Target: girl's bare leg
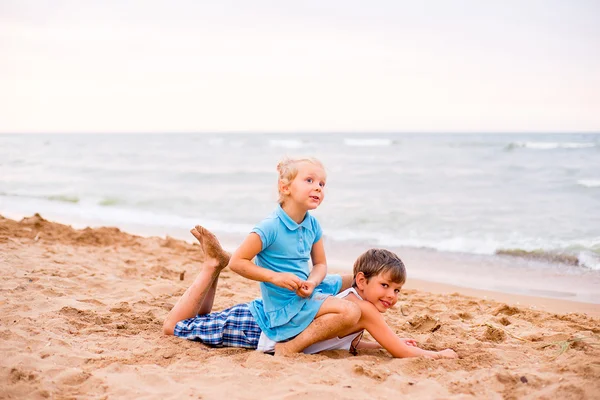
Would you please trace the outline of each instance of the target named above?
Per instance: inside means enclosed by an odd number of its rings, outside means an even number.
[[[348,330],[352,331],[352,328],[356,326],[361,316],[361,311],[358,305],[346,300],[333,297],[329,297],[324,301],[315,318],[307,328],[297,336],[288,342],[283,342],[275,344],[275,356],[283,356],[301,352],[307,347],[315,343],[338,336],[341,334],[348,334]]]
[[[328,298],[323,305],[317,314],[313,322],[300,334],[290,341],[276,344],[275,351],[275,355],[285,355],[300,352],[309,346],[319,341],[325,340],[337,336],[342,332],[356,325],[360,316],[360,309],[355,305],[345,300],[333,298]],[[354,279],[352,274],[343,274],[342,281],[341,292],[351,287]]]
[[[205,258],[201,270],[190,287],[184,293],[169,313],[163,325],[163,333],[167,335],[172,335],[177,322],[200,315],[207,314],[211,312],[217,287],[219,274],[227,265],[229,261],[230,254],[223,250],[216,237],[209,231],[198,225],[190,231],[199,240]]]

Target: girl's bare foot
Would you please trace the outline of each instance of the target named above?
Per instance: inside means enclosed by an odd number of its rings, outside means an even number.
[[[230,254],[223,249],[220,244],[215,235],[206,229],[199,225],[198,225],[190,231],[196,238],[199,241],[206,258],[205,262],[209,262],[215,260],[220,268],[222,269],[226,267],[230,258]]]

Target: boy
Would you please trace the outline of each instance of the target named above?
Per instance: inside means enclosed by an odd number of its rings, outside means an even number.
[[[306,340],[296,344],[295,339],[275,345],[261,331],[249,310],[248,304],[239,304],[221,312],[211,313],[220,271],[228,265],[229,255],[221,247],[215,236],[204,228],[198,226],[190,231],[200,242],[205,255],[205,261],[202,269],[195,280],[178,301],[168,315],[163,326],[163,332],[168,335],[174,335],[193,340],[199,340],[208,345],[219,347],[229,347],[258,348],[263,351],[275,350],[276,355],[301,352],[312,353],[325,350],[338,349],[346,349],[352,351],[363,348],[385,348],[395,357],[457,358],[456,353],[450,349],[439,351],[429,351],[418,348],[414,340],[398,338],[380,315],[397,302],[397,297],[406,277],[405,269],[401,260],[393,253],[386,250],[370,249],[358,258],[354,266],[354,279],[349,276],[342,276],[342,293],[337,295],[360,307],[361,315],[355,326],[347,329],[337,337],[315,343],[305,348]],[[362,332],[366,329],[378,343],[361,342]]]

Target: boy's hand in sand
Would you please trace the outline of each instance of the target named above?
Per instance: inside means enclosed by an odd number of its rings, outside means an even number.
[[[270,282],[277,286],[296,292],[300,287],[303,281],[295,275],[291,273],[277,273]]]
[[[297,295],[304,298],[310,297],[310,296],[313,292],[316,286],[316,283],[309,280],[302,282],[300,286],[296,292]]]
[[[446,349],[437,352],[439,356],[438,358],[447,358],[454,359],[458,358],[458,356],[456,352],[454,350],[450,349]]]
[[[414,347],[418,347],[417,342],[413,339],[402,338],[400,339],[405,345]]]

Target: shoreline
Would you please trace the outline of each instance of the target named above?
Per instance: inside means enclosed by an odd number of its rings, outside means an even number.
[[[400,256],[407,268],[407,285],[413,285],[413,282],[421,282],[419,287],[429,287],[435,290],[441,290],[444,286],[443,293],[450,291],[462,293],[470,293],[479,297],[485,296],[506,299],[523,297],[523,301],[536,298],[535,304],[555,304],[554,309],[568,310],[559,306],[558,302],[592,305],[589,307],[583,306],[579,308],[593,310],[600,305],[600,273],[596,271],[584,271],[573,273],[573,266],[549,263],[537,260],[521,259],[509,256],[442,252],[430,249],[399,247],[387,247]],[[328,262],[331,271],[350,273],[354,260],[371,245],[362,243],[342,243],[330,241],[326,243]]]
[[[449,295],[454,293],[458,293],[462,295],[476,298],[506,303],[510,305],[524,307],[528,309],[544,311],[552,313],[564,314],[571,313],[584,313],[591,316],[600,317],[600,304],[560,299],[549,297],[535,296],[466,287],[432,281],[416,278],[408,278],[402,290],[408,289],[442,295]],[[330,272],[335,273],[349,273],[343,267],[335,266],[329,266]]]
[[[570,307],[599,316],[600,312],[600,272],[588,270],[575,275],[571,273],[573,267],[564,265],[565,271],[544,269],[549,265],[554,269],[558,265],[531,259],[497,255],[481,255],[465,253],[444,252],[432,249],[409,247],[389,247],[388,249],[397,253],[406,264],[408,272],[407,288],[421,289],[441,294],[456,292],[480,298],[500,299],[505,302],[528,304],[545,310],[565,313],[574,311]],[[325,244],[330,272],[351,274],[354,260],[364,251],[371,247],[378,247],[369,243],[351,242],[341,242],[329,239],[325,234]],[[134,225],[115,228],[127,233],[145,238],[172,238],[191,244],[195,242],[188,228],[179,228],[165,235],[160,229]],[[225,249],[231,252],[240,244],[245,236],[239,234],[214,231]],[[77,229],[100,229],[114,226],[108,225],[86,224],[83,219],[65,223]],[[31,217],[8,213],[9,217],[3,216],[16,221],[20,217],[25,219]],[[447,282],[461,282],[460,286]],[[576,288],[581,292],[573,292],[571,288]],[[477,271],[475,278],[473,271]],[[63,222],[52,221],[59,224]]]
[[[461,295],[475,298],[499,302],[532,310],[536,310],[559,314],[578,313],[582,313],[596,317],[600,317],[600,304],[559,299],[550,297],[535,296],[472,288],[414,278],[408,278],[402,290],[413,290],[440,295],[450,295],[456,293]],[[346,270],[338,266],[330,266],[330,272],[335,273],[347,273]]]
[[[445,294],[459,293],[466,296],[496,301],[533,310],[537,310],[560,314],[577,313],[582,313],[596,317],[600,317],[600,305],[598,304],[556,299],[554,298],[524,295],[461,287],[448,284],[444,284],[417,279],[412,279],[406,282],[405,288],[428,292],[434,294]]]

